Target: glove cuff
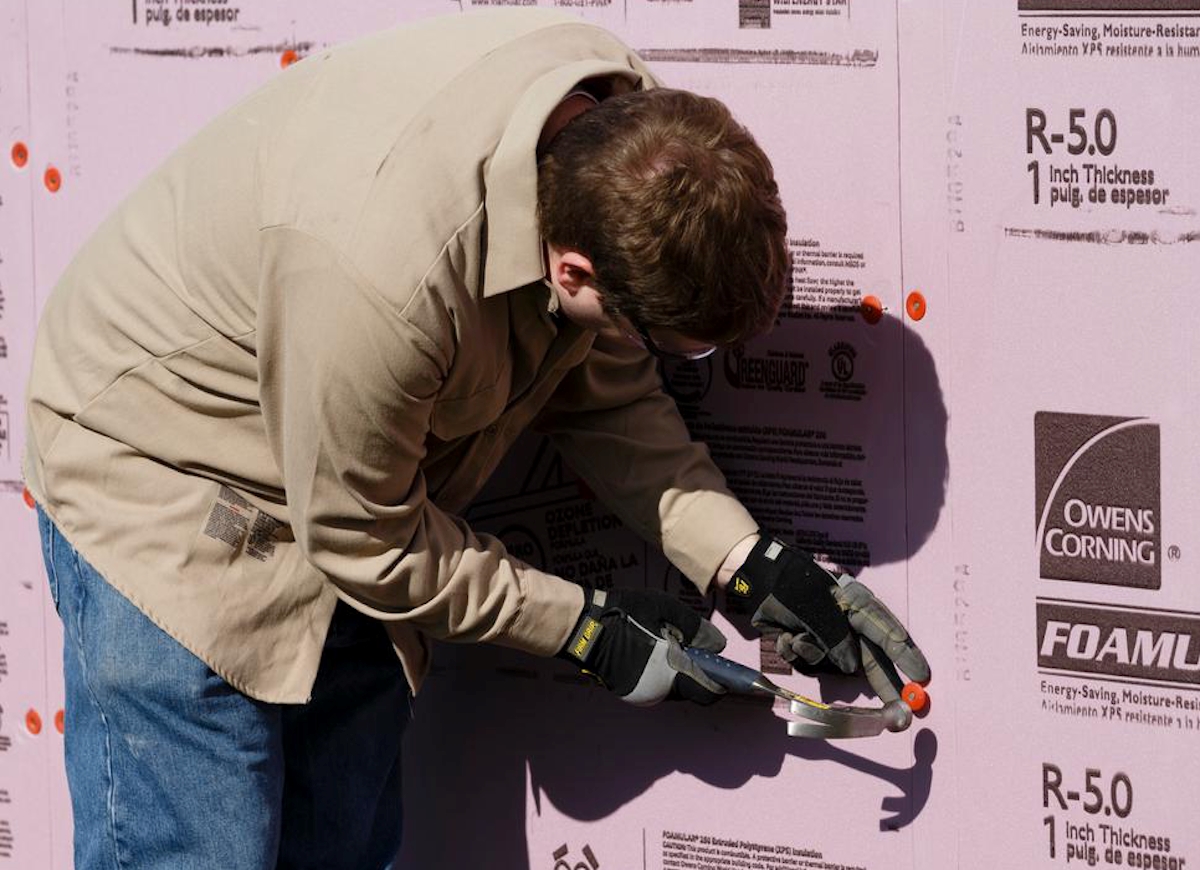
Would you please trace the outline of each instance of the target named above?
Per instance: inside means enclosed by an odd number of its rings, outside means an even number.
[[[747,602],[750,612],[754,612],[766,597],[771,593],[784,570],[798,556],[811,561],[811,556],[772,537],[762,536],[755,544],[747,558],[734,574],[726,588],[727,595]]]
[[[579,617],[564,646],[555,656],[582,668],[587,666],[604,630],[600,617],[607,603],[607,592],[603,590],[585,590],[585,602]]]

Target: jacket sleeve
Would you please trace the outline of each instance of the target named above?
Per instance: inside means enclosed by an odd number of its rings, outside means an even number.
[[[264,229],[257,327],[261,400],[270,446],[281,470],[294,534],[307,559],[336,585],[340,597],[380,620],[405,621],[431,636],[447,640],[493,642],[548,656],[562,647],[584,602],[579,587],[513,559],[495,537],[474,533],[461,519],[444,513],[428,500],[421,466],[432,407],[452,359],[448,341],[431,339],[370,286],[327,243],[290,228]]]
[[[758,531],[758,525],[728,489],[723,474],[715,466],[706,447],[691,438],[673,400],[663,392],[655,361],[644,350],[600,337],[586,360],[567,375],[534,426],[549,435],[566,460],[624,521],[646,539],[659,545],[668,559],[704,593],[729,552],[742,539]]]

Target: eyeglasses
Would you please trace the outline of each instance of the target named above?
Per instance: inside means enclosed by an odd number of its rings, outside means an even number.
[[[716,345],[703,345],[693,350],[672,350],[661,347],[651,336],[648,330],[634,317],[626,315],[625,319],[633,329],[633,333],[625,332],[626,337],[638,344],[660,360],[680,360],[693,361],[711,356],[716,350]],[[542,242],[543,270],[542,283],[550,290],[552,300],[559,291],[550,276],[550,261],[549,244]],[[606,315],[611,319],[615,313],[607,310]]]
[[[702,346],[691,350],[673,350],[664,348],[655,342],[648,330],[637,320],[631,316],[625,314],[625,318],[637,334],[628,336],[634,338],[649,352],[660,360],[675,360],[696,361],[710,356],[717,350],[715,345]]]

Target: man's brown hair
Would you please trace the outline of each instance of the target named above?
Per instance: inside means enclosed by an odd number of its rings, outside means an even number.
[[[550,141],[540,159],[538,177],[538,216],[543,239],[559,247],[577,249],[590,258],[607,313],[624,315],[647,328],[667,328],[694,339],[722,344],[741,342],[769,329],[791,282],[786,240],[786,220],[770,162],[750,134],[718,100],[686,92],[661,88],[612,96],[571,121]]]

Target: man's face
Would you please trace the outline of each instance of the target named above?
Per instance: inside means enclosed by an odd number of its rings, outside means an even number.
[[[696,359],[710,354],[716,349],[712,344],[687,337],[673,330],[655,328],[644,330],[624,316],[611,317],[605,310],[601,293],[595,285],[593,268],[590,259],[577,250],[546,244],[547,276],[545,281],[558,298],[560,313],[576,324],[610,338],[615,338],[646,349],[657,356]]]

